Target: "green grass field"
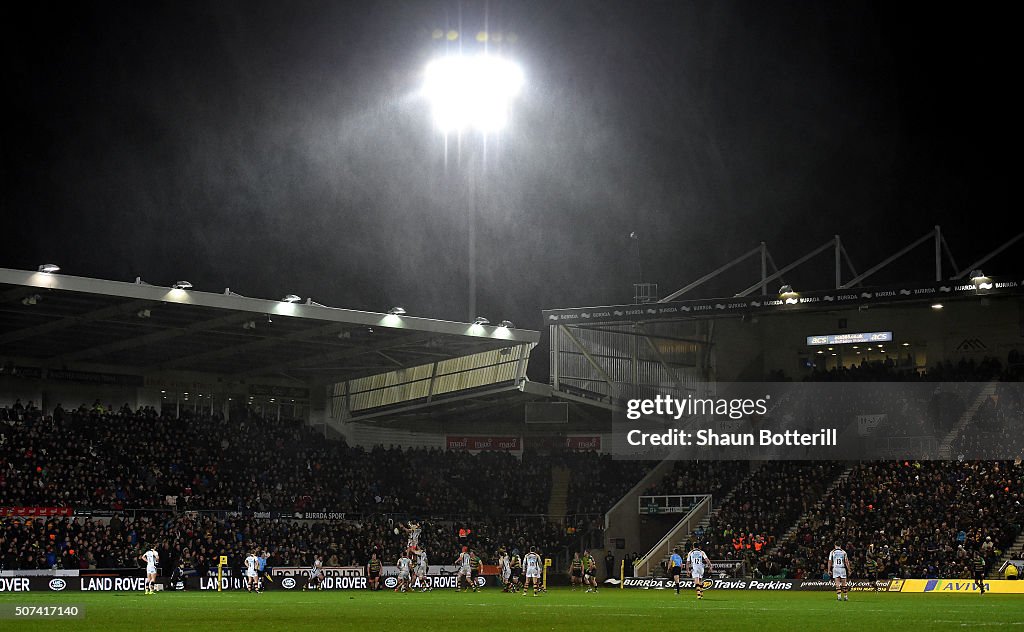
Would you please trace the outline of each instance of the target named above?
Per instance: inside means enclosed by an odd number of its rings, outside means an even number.
[[[420,632],[474,630],[610,632],[614,630],[738,630],[764,632],[776,630],[859,630],[960,630],[972,628],[1024,630],[1024,595],[992,595],[853,593],[847,603],[837,603],[833,593],[769,593],[742,591],[709,591],[701,602],[691,592],[676,596],[671,590],[603,590],[595,595],[559,588],[539,597],[504,594],[493,588],[477,593],[440,592],[405,594],[363,591],[238,593],[162,593],[151,597],[138,593],[0,593],[0,606],[8,610],[10,605],[77,605],[85,609],[83,620],[0,620],[0,629],[19,630],[175,631],[186,632],[201,630],[268,632],[279,630],[413,630]]]

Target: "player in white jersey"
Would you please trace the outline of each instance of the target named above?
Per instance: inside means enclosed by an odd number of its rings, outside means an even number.
[[[534,596],[538,596],[540,588],[542,563],[540,556],[536,553],[535,549],[531,547],[530,551],[523,559],[523,563],[525,570],[525,575],[526,579],[524,584],[523,597],[526,593],[532,582]]]
[[[407,549],[414,550],[419,547],[419,541],[422,531],[421,524],[409,521],[408,525],[400,525],[407,534]]]
[[[499,553],[498,565],[500,570],[500,575],[503,587],[503,592],[508,592],[510,583],[511,571],[511,564],[509,555],[503,548]]]
[[[138,558],[146,561],[146,569],[145,594],[150,595],[155,594],[155,586],[157,571],[157,565],[159,562],[159,555],[154,548],[151,548]]]
[[[400,592],[404,593],[411,588],[411,574],[412,560],[403,554],[398,560],[396,564],[398,571],[398,584],[395,589],[395,592]]]
[[[432,589],[428,584],[427,576],[428,568],[428,564],[427,551],[424,549],[418,549],[416,554],[415,577],[422,593]]]
[[[686,563],[688,572],[693,580],[698,600],[703,598],[703,580],[705,572],[710,571],[712,567],[711,563],[706,554],[694,543],[687,557]]]
[[[259,558],[254,550],[245,558],[244,563],[246,582],[246,588],[249,593],[254,592],[259,593],[258,573],[259,565]]]
[[[315,556],[314,562],[308,572],[309,574],[306,586],[302,589],[305,590],[310,587],[314,590],[322,589],[323,576],[322,565],[322,558],[319,556]]]
[[[457,569],[457,579],[456,592],[460,591],[462,587],[464,578],[468,589],[472,588],[471,563],[471,556],[466,546],[463,546],[461,551],[455,562]]]
[[[837,600],[848,601],[848,597],[849,589],[847,581],[848,575],[851,569],[849,559],[847,553],[841,547],[837,542],[828,557],[828,570],[834,581],[836,589]]]

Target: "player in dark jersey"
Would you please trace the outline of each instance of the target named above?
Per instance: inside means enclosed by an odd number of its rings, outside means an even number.
[[[874,552],[870,550],[868,550],[865,555],[865,571],[869,579],[871,579],[873,584],[873,588],[875,592],[879,591],[878,579],[879,573],[879,564]]]
[[[380,579],[382,571],[382,565],[375,552],[371,554],[371,558],[367,565],[367,573],[369,581],[369,586],[371,590],[380,590]]]
[[[592,555],[589,550],[585,550],[582,558],[584,574],[584,583],[590,585],[586,592],[598,593],[597,576],[597,564],[596,560]]]
[[[475,550],[470,549],[470,581],[473,593],[479,591],[478,578],[483,577],[483,563],[481,558],[476,554]]]
[[[514,549],[510,561],[511,572],[510,576],[511,586],[511,592],[517,592],[521,588],[523,571],[522,562],[518,549]]]
[[[571,590],[574,591],[578,588],[576,587],[581,584],[583,580],[582,563],[578,552],[574,552],[573,558],[570,564],[569,572],[571,584]]]
[[[972,560],[971,567],[973,572],[974,584],[976,586],[980,589],[980,594],[984,594],[986,592],[985,585],[985,578],[986,562],[980,551],[976,551]]]

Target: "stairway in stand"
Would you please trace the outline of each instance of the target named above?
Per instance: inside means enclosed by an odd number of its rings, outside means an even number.
[[[1024,530],[1018,536],[1012,546],[1006,551],[1001,559],[990,568],[987,577],[989,579],[1002,579],[1003,575],[999,571],[1006,562],[1013,559],[1021,559],[1021,551],[1024,551]]]
[[[780,546],[790,542],[795,538],[798,533],[799,527],[814,514],[814,512],[821,508],[839,486],[848,479],[853,470],[853,466],[849,466],[836,478],[824,492],[816,503],[806,512],[797,518],[793,524],[778,541],[776,546]]]
[[[551,471],[551,490],[547,512],[550,520],[564,525],[567,510],[569,486],[571,475],[570,469],[563,467],[553,467]]]
[[[707,531],[712,519],[717,516],[721,508],[730,502],[736,490],[739,489],[746,480],[756,475],[757,471],[763,466],[763,462],[756,462],[751,465],[751,473],[744,479],[738,483],[720,500],[716,499],[713,503],[713,509],[697,524],[697,528]],[[664,577],[666,574],[664,567],[669,558],[668,556],[664,556],[658,566],[651,574],[656,577]],[[687,552],[689,544],[687,540],[683,540],[675,543],[682,551]]]
[[[984,404],[987,401],[994,395],[999,382],[996,378],[986,383],[978,393],[970,407],[965,410],[958,421],[944,439],[939,448],[939,458],[942,460],[950,460],[956,457],[952,452],[952,448],[953,444]]]

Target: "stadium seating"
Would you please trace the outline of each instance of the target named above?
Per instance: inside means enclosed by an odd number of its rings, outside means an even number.
[[[134,564],[142,542],[166,542],[167,554],[177,560],[187,548],[194,564],[208,564],[211,555],[241,555],[251,543],[268,548],[291,563],[307,563],[311,550],[363,563],[374,550],[393,560],[405,539],[392,533],[395,518],[414,517],[428,521],[424,542],[446,561],[461,544],[474,544],[492,561],[500,548],[535,546],[554,555],[575,544],[575,531],[602,513],[646,472],[646,464],[616,462],[592,453],[541,454],[527,450],[520,459],[503,452],[461,453],[422,449],[353,448],[339,441],[326,441],[300,421],[263,419],[257,416],[227,420],[217,415],[164,416],[149,408],[134,411],[96,404],[69,411],[59,408],[50,416],[22,403],[0,409],[0,485],[7,506],[60,506],[117,513],[120,530],[116,535],[96,521],[5,521],[0,553],[4,568]],[[553,465],[566,466],[572,474],[568,529],[559,521],[545,518]],[[318,527],[241,517],[268,510],[283,512],[316,511],[344,512],[357,520]],[[470,532],[460,539],[460,528]]]
[[[825,552],[838,542],[846,548],[860,574],[867,570],[867,555],[871,554],[881,577],[970,577],[969,555],[979,548],[991,565],[1013,541],[1024,521],[1024,468],[1009,462],[928,461],[924,462],[875,462],[858,464],[822,505],[800,524],[795,539],[770,555],[773,563],[812,575],[820,575],[824,568]]]

